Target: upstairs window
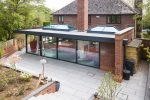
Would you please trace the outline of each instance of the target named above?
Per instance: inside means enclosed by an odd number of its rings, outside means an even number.
[[[107,24],[121,24],[121,16],[119,15],[111,15],[107,16]]]
[[[58,16],[58,23],[64,23],[64,16]]]
[[[89,15],[88,18],[88,24],[91,25],[91,15]]]

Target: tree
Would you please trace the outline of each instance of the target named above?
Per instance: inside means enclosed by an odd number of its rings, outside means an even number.
[[[27,28],[31,28],[37,26],[41,26],[43,21],[49,21],[51,20],[47,18],[50,17],[51,10],[47,8],[43,5],[43,2],[46,0],[1,0],[0,3],[0,41],[2,40],[6,40],[10,39],[14,37],[14,33],[13,31],[18,29]]]
[[[141,23],[142,25],[143,23],[143,28],[148,29],[150,29],[150,21],[149,23],[150,17],[150,0],[147,0],[147,2],[139,5],[140,7],[144,9],[144,13],[142,17],[143,17]]]

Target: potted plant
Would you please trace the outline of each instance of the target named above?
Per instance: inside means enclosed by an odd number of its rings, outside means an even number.
[[[33,40],[30,41],[30,44],[31,52],[34,53],[37,51],[37,41],[35,37],[36,36],[33,36]]]

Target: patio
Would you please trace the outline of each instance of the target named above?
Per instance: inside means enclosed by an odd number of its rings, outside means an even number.
[[[61,87],[59,93],[63,95],[63,97],[60,96],[60,95],[57,95],[56,98],[59,98],[57,99],[55,100],[84,100],[88,100],[92,94],[96,92],[101,80],[102,79],[105,72],[98,69],[80,65],[75,64],[62,61],[54,60],[56,59],[44,58],[47,59],[47,63],[45,66],[45,71],[46,77],[47,75],[49,79],[51,78],[54,80],[60,81],[61,85]],[[118,97],[121,100],[144,100],[146,83],[147,82],[148,64],[147,64],[144,62],[142,62],[140,66],[141,66],[139,71],[132,77],[131,77],[130,81],[123,81],[122,85],[122,89],[119,94]],[[39,56],[28,54],[23,53],[25,52],[17,52],[17,54],[21,55],[22,59],[17,65],[17,69],[32,73],[32,74],[37,75],[42,72],[42,67],[39,61],[40,61],[41,57]],[[8,65],[10,64],[6,63],[4,64]]]

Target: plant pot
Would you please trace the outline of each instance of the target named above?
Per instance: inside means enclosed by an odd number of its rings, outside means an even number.
[[[55,82],[56,86],[56,91],[59,91],[60,86],[60,82],[57,81]]]
[[[32,53],[36,53],[37,51],[37,40],[34,40],[30,42],[30,46],[31,50]]]
[[[123,72],[123,76],[124,80],[130,80],[130,71],[128,70],[124,70]]]

